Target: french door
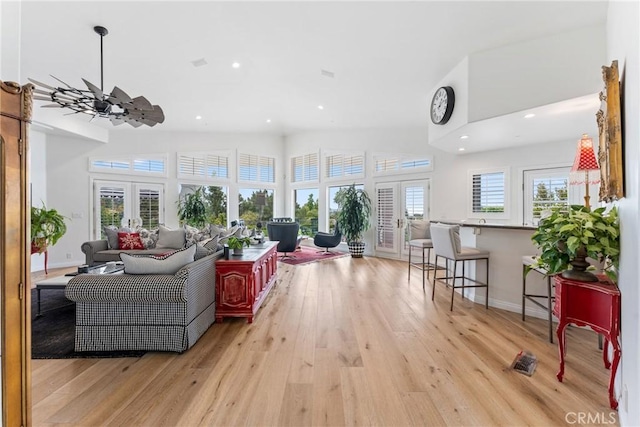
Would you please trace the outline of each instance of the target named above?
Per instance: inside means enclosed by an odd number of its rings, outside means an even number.
[[[429,218],[429,195],[430,185],[429,180],[380,183],[376,185],[376,212],[375,247],[376,253],[385,256],[399,258],[408,251],[408,230],[407,225],[409,220],[420,220]]]
[[[138,183],[111,181],[94,181],[94,238],[104,238],[103,233],[104,227],[108,225],[122,226],[133,225],[139,225],[150,230],[157,228],[159,224],[164,223],[164,186],[160,184]]]

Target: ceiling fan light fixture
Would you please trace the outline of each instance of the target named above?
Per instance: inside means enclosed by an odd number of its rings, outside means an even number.
[[[165,118],[163,111],[160,106],[151,104],[144,96],[132,98],[122,90],[116,86],[109,95],[103,92],[103,38],[108,34],[108,30],[101,26],[95,26],[94,30],[100,37],[100,88],[85,79],[82,79],[88,90],[74,88],[56,77],[52,76],[66,87],[54,87],[29,78],[28,80],[38,86],[34,91],[34,100],[53,102],[54,103],[41,106],[50,108],[55,107],[72,109],[73,113],[68,114],[84,113],[93,115],[93,118],[97,117],[108,118],[116,126],[125,122],[134,127],[138,127],[142,125],[153,126],[159,123],[163,123]]]

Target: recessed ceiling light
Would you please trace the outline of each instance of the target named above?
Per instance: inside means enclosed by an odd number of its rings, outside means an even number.
[[[232,65],[232,67],[238,69],[236,68],[240,68],[241,64],[238,62],[233,62]]]
[[[465,148],[463,147],[461,147],[457,150],[460,151],[465,151]]]
[[[324,106],[322,105],[318,105],[318,109],[323,110],[324,108]]]
[[[266,123],[271,123],[271,119],[266,119]]]
[[[464,135],[460,136],[460,139],[467,139],[470,137],[467,135]]]
[[[523,117],[527,119],[535,117],[535,114],[531,113],[527,114]]]
[[[194,119],[198,120],[202,119],[202,116],[198,115],[194,117],[196,118]]]

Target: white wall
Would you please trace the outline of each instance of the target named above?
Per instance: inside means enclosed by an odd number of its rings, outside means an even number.
[[[29,132],[30,156],[30,173],[31,195],[31,205],[37,207],[41,207],[43,203],[47,204],[46,184],[47,180],[46,159],[46,146],[47,138],[45,134],[31,130]],[[44,270],[44,254],[35,254],[31,256],[31,272]]]
[[[640,371],[638,361],[640,357],[640,330],[639,325],[640,309],[640,293],[639,289],[640,267],[639,247],[640,235],[640,175],[639,171],[640,157],[640,135],[638,121],[640,110],[638,93],[640,93],[640,36],[639,32],[640,10],[638,2],[611,1],[609,4],[607,26],[607,60],[606,65],[617,59],[621,75],[623,102],[623,148],[625,167],[625,198],[618,203],[621,223],[621,259],[618,285],[622,294],[621,325],[621,335],[622,357],[616,384],[616,391],[621,398],[619,410],[620,422],[622,426],[640,426]]]
[[[168,178],[132,176],[126,178],[136,181],[151,183],[166,183],[165,192],[165,223],[169,226],[178,226],[178,222],[176,205],[180,180],[177,180],[176,153],[182,151],[239,150],[253,154],[267,155],[276,157],[276,177],[278,185],[282,185],[282,173],[283,143],[281,137],[250,134],[228,134],[182,133],[156,133],[152,131],[136,130],[112,133],[109,144],[70,137],[52,136],[47,137],[47,205],[59,210],[64,215],[72,219],[68,224],[68,231],[50,251],[49,266],[54,267],[78,265],[84,263],[84,255],[80,249],[81,244],[92,236],[92,216],[91,179],[122,180],[124,176],[109,174],[88,174],[89,157],[108,157],[114,155],[153,154],[168,154]],[[230,185],[229,196],[230,220],[238,216],[237,196],[239,185],[234,183]],[[275,211],[283,210],[281,200]]]

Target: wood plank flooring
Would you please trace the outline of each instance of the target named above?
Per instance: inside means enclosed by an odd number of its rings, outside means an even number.
[[[439,282],[436,287],[436,300],[432,303],[430,283],[423,293],[420,272],[412,272],[412,282],[407,282],[406,262],[369,257],[361,259],[341,258],[297,267],[279,263],[279,280],[251,325],[242,319],[228,319],[212,326],[193,348],[182,354],[151,352],[140,358],[106,359],[32,360],[33,416],[34,426],[237,426],[334,426],[351,425],[408,426],[446,425],[459,426],[567,425],[579,413],[590,414],[591,420],[618,421],[617,414],[608,407],[607,390],[609,371],[604,368],[594,332],[568,327],[565,382],[555,380],[558,367],[557,346],[548,342],[546,320],[529,318],[523,324],[519,314],[481,306],[456,297],[453,313],[449,311],[449,290]],[[523,348],[537,355],[539,364],[532,378],[508,369],[514,357]],[[513,286],[520,286],[520,277],[513,277]]]

